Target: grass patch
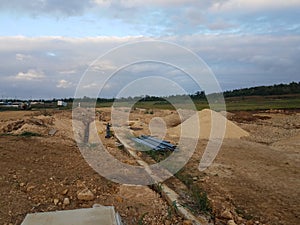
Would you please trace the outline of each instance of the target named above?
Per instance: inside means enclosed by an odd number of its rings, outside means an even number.
[[[193,178],[188,174],[183,171],[180,171],[174,175],[177,178],[187,186],[189,190],[189,192],[187,193],[190,198],[190,200],[186,202],[185,207],[195,213],[195,212],[200,213],[211,213],[212,211],[211,205],[207,196],[207,193],[198,185],[193,183]]]
[[[147,212],[145,213],[140,217],[138,221],[138,225],[144,225],[144,220],[145,216],[149,213]]]
[[[157,183],[150,185],[150,188],[157,192],[161,197],[162,195],[163,187],[161,183]]]
[[[206,192],[197,186],[192,186],[191,191],[191,195],[194,201],[194,207],[192,208],[196,208],[198,209],[202,212],[208,213],[206,212],[211,212],[211,206]]]
[[[178,179],[182,182],[188,187],[191,187],[193,183],[193,179],[192,179],[191,175],[187,174],[182,171],[180,171],[176,173],[175,176]]]
[[[247,220],[252,220],[253,218],[253,216],[248,214],[249,213],[246,213],[243,209],[239,208],[236,208],[235,210],[238,215],[239,215],[243,218]]]
[[[157,162],[163,161],[164,160],[170,156],[171,153],[172,155],[172,151],[167,151],[169,150],[164,151],[160,151],[150,150],[149,151],[145,151],[144,153],[151,157],[153,159]]]

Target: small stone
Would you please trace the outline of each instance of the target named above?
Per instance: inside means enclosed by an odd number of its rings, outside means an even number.
[[[88,189],[87,188],[77,193],[77,197],[79,200],[90,201],[95,199],[95,197],[93,193]]]
[[[167,220],[163,223],[166,225],[171,225],[172,223],[168,220]]]
[[[115,199],[120,203],[124,202],[123,201],[123,198],[119,196],[118,195]]]
[[[25,185],[25,183],[20,183],[19,185],[20,187],[24,187]]]
[[[193,177],[192,179],[195,181],[199,180],[198,179],[198,177]]]
[[[229,220],[227,223],[227,225],[237,225],[234,220]]]
[[[184,220],[183,223],[183,225],[192,225],[193,224],[192,221],[188,220]]]
[[[66,195],[68,193],[68,189],[66,189],[61,192],[62,195]]]
[[[28,192],[29,192],[35,188],[35,186],[28,186],[26,190]]]
[[[237,218],[237,222],[242,223],[244,220],[242,217],[238,216]]]
[[[53,201],[56,206],[59,202],[59,199],[54,199]]]
[[[221,215],[221,218],[231,220],[233,219],[233,217],[230,211],[229,210],[225,210],[221,213],[220,217]]]
[[[16,179],[17,179],[17,175],[13,175],[13,178]]]
[[[70,203],[70,199],[68,198],[64,198],[63,203],[65,205],[69,205]]]

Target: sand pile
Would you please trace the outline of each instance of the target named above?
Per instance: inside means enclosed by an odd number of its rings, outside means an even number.
[[[166,125],[168,128],[175,127],[179,125],[192,116],[195,113],[191,110],[188,110],[178,109],[177,112],[173,112],[172,110],[171,114],[164,117],[163,118],[164,122],[165,120]]]
[[[218,138],[222,136],[222,130],[225,129],[225,134],[224,138],[237,139],[242,137],[249,136],[249,133],[244,130],[225,117],[221,114],[211,110],[205,109],[195,114],[185,121],[179,125],[173,128],[168,129],[168,133],[170,136],[177,137],[181,136],[183,137],[198,138],[196,135],[198,133],[196,132],[198,128],[200,133],[199,138],[205,139],[209,139],[212,134],[211,138]],[[212,119],[214,122],[214,133],[211,134],[212,125]],[[196,122],[198,118],[199,123]],[[224,127],[226,123],[226,129]]]

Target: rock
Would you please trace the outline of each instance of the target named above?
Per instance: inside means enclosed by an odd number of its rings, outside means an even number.
[[[237,218],[237,222],[240,223],[241,223],[245,220],[241,217],[239,215]]]
[[[26,190],[28,192],[29,192],[35,188],[35,186],[28,186]]]
[[[69,205],[70,203],[70,199],[68,198],[64,198],[63,203],[65,205]]]
[[[183,225],[193,225],[192,221],[190,220],[184,220],[183,223]]]
[[[234,220],[229,220],[227,223],[227,225],[237,225]]]
[[[53,201],[56,206],[59,202],[59,199],[54,199]]]
[[[20,183],[19,185],[20,187],[24,187],[25,185],[25,183]]]
[[[61,192],[62,195],[66,195],[68,193],[68,189],[66,189]]]
[[[224,219],[231,220],[233,219],[233,217],[230,211],[226,209],[227,210],[225,210],[221,213],[220,217]]]
[[[94,194],[88,189],[87,188],[83,190],[78,192],[77,194],[77,198],[80,200],[89,201],[96,199],[95,198]]]
[[[51,136],[54,136],[57,131],[56,129],[52,129],[47,133]]]
[[[198,177],[193,177],[193,179],[192,177],[193,181],[197,181],[198,179]]]
[[[172,223],[168,220],[167,220],[163,223],[166,225],[171,225]]]
[[[120,203],[121,203],[123,202],[123,198],[119,196],[115,197],[115,199]]]

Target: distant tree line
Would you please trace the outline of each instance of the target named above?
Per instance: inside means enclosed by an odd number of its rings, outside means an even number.
[[[299,94],[300,92],[300,82],[293,82],[289,84],[277,84],[270,86],[260,86],[248,88],[238,89],[230,91],[226,91],[223,93],[224,97],[231,97],[250,96],[259,96],[278,95],[295,94]]]
[[[300,82],[292,82],[288,84],[277,84],[269,86],[260,86],[226,91],[223,93],[224,97],[232,97],[255,96],[262,96],[277,95],[300,94]],[[137,102],[135,101],[146,102],[153,101],[160,102],[175,101],[180,100],[180,101],[191,98],[193,100],[206,100],[206,95],[204,91],[198,91],[193,94],[185,95],[174,95],[162,97],[145,95],[146,96],[127,97],[117,98],[100,98],[100,97],[96,99],[85,96],[79,100],[81,100],[84,102],[92,102],[103,103],[107,103],[116,101],[121,102],[131,102],[129,101]],[[29,102],[39,101],[47,103],[56,102],[57,100],[61,100],[69,103],[74,101],[74,98],[63,98],[59,99],[53,98],[54,99],[43,100],[45,99],[33,100],[29,100]],[[24,101],[26,100],[10,99],[0,99],[0,101],[9,102],[9,101],[13,102],[18,101]],[[217,95],[215,93],[209,95]]]

